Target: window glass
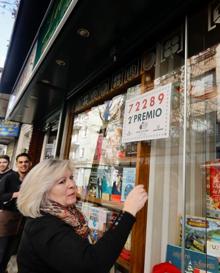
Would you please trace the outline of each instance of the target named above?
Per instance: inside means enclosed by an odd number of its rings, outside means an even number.
[[[75,167],[75,179],[79,194],[83,202],[78,202],[77,206],[82,210],[87,220],[95,241],[102,237],[103,233],[112,225],[123,205],[124,200],[135,184],[136,178],[136,167],[137,143],[122,144],[122,131],[125,103],[126,97],[140,93],[140,86],[138,85],[128,89],[126,93],[116,96],[100,105],[94,107],[85,112],[79,114],[74,117],[73,131],[71,143],[70,156],[74,163]],[[131,237],[130,235],[119,258],[120,263],[116,266],[124,268],[124,272],[128,272],[131,249]]]
[[[73,131],[70,156],[76,167],[75,178],[79,193],[86,200],[94,203],[83,203],[79,205],[87,217],[90,227],[94,229],[94,237],[98,238],[102,236],[103,231],[109,228],[128,193],[133,187],[138,176],[137,167],[139,161],[147,162],[149,167],[144,178],[148,181],[148,194],[145,263],[144,273],[151,273],[154,266],[168,261],[184,272],[210,272],[215,273],[219,272],[220,248],[220,109],[219,105],[220,71],[220,40],[219,1],[213,1],[209,5],[187,17],[188,37],[184,36],[185,30],[184,23],[158,40],[154,51],[145,54],[143,78],[142,84],[131,87],[122,94],[115,97],[74,117]],[[126,100],[142,93],[152,91],[156,88],[166,86],[171,83],[171,109],[169,117],[169,137],[143,140],[142,144],[148,144],[147,152],[138,153],[139,142],[122,143],[123,123]],[[131,235],[125,247],[129,251],[122,254],[123,259],[129,259],[131,244]],[[101,218],[98,229],[94,227],[95,219]],[[186,41],[188,55],[185,61],[185,43]],[[97,204],[104,204],[101,208]],[[156,57],[154,62],[152,56]]]
[[[183,158],[183,148],[184,116],[183,112],[184,98],[184,50],[183,46],[184,42],[183,28],[181,27],[157,42],[154,87],[163,86],[171,83],[171,110],[169,118],[170,122],[170,131],[168,137],[150,141],[150,154],[148,159],[150,168],[149,175],[149,194],[148,207],[147,230],[146,240],[145,263],[145,272],[152,272],[152,268],[156,265],[169,260],[167,254],[174,245],[181,254],[181,246],[180,232],[181,226],[180,222],[183,215]]]
[[[207,8],[202,9],[188,18],[188,26],[189,34],[188,38],[189,52],[187,63],[187,119],[186,128],[187,136],[186,155],[187,159],[186,164],[186,178],[185,223],[184,234],[186,251],[185,272],[189,272],[189,270],[205,270],[201,272],[219,272],[220,244],[220,182],[219,139],[219,85],[220,45],[219,6],[219,1],[212,1]],[[197,263],[200,258],[201,264]]]

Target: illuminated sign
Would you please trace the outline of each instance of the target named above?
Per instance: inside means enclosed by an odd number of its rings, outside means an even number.
[[[17,137],[19,134],[20,124],[16,122],[7,121],[3,120],[1,120],[0,123],[0,137]]]

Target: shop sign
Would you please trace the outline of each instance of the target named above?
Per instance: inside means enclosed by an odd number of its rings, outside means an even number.
[[[107,94],[108,94],[110,89],[109,86],[109,79],[107,79],[95,87],[91,92],[87,93],[80,97],[76,104],[75,105],[75,112],[77,112],[84,108],[85,107],[90,105],[94,102],[99,100]]]
[[[25,66],[24,70],[23,70],[21,75],[19,79],[13,92],[15,95],[11,95],[9,99],[9,103],[6,114],[6,118],[10,115],[15,106],[19,99],[24,93],[24,91],[25,87],[30,80],[32,76],[32,70],[33,72],[35,53],[36,55],[37,44],[35,44]]]
[[[123,69],[120,70],[116,73],[110,78],[108,78],[98,85],[93,89],[90,92],[86,93],[77,100],[74,111],[77,112],[88,106],[110,94],[111,92],[112,91],[121,87],[125,84],[131,81],[136,78],[140,75],[140,63],[141,63],[139,58],[137,58],[134,60]]]
[[[92,93],[94,100],[97,100],[101,98],[107,94],[108,94],[109,90],[109,80],[107,79],[97,86],[96,87],[93,91]]]
[[[113,90],[119,88],[125,84],[126,83],[136,78],[140,75],[140,62],[139,58],[138,58],[128,65],[123,69],[119,71],[115,74],[112,76],[111,83],[111,89]]]
[[[69,6],[71,2],[71,0],[59,0],[61,1],[56,1],[55,0],[54,5],[49,14],[45,22],[40,31],[39,37],[38,40],[37,52],[35,60],[35,65],[37,62],[40,58],[44,50],[52,36],[58,27],[59,24],[63,18],[65,14],[65,13]]]
[[[0,121],[0,137],[18,137],[19,133],[19,127],[20,129],[19,123],[15,122],[7,121],[4,120]]]
[[[125,106],[124,120],[123,127],[122,142],[125,143],[137,141],[157,139],[165,138],[169,137],[170,119],[170,106],[172,85],[171,83],[164,86],[158,87],[151,91],[127,100]]]

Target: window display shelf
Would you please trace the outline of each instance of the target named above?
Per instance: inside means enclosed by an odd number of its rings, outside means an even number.
[[[123,208],[123,202],[110,201],[101,199],[100,198],[96,198],[91,196],[82,197],[81,195],[78,195],[77,198],[82,201],[84,202],[88,202],[100,205],[111,209],[118,210],[122,210]]]
[[[80,166],[81,168],[87,166],[85,167],[104,166],[116,166],[114,167],[121,166],[129,166],[135,164],[137,159],[136,156],[130,156],[128,157],[118,158],[113,161],[107,161],[93,160],[92,162],[87,160],[80,161],[78,160],[73,160],[75,166],[79,168]]]
[[[132,165],[130,164],[135,164],[137,160],[137,157],[135,156],[131,157],[129,157],[121,158],[119,161],[119,165],[123,166]]]

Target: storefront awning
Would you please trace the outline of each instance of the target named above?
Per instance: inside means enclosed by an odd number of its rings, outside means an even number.
[[[12,92],[14,84],[24,62],[32,43],[38,29],[51,0],[34,0],[28,1],[24,0],[20,0],[20,3],[16,21],[13,31],[11,40],[3,72],[0,83],[0,92],[3,93],[9,94]]]
[[[8,119],[26,123],[39,123],[49,115],[59,109],[64,99],[67,99],[88,88],[100,80],[103,76],[117,68],[124,62],[134,57],[137,52],[143,51],[155,43],[166,30],[168,34],[179,24],[184,21],[184,15],[197,5],[201,5],[201,1],[192,1],[172,0],[161,2],[150,0],[139,0],[117,1],[79,0],[70,13],[66,15],[65,22],[59,29],[59,32],[52,42],[47,52],[42,58],[40,64],[34,72],[21,92],[19,98],[9,106]]]

